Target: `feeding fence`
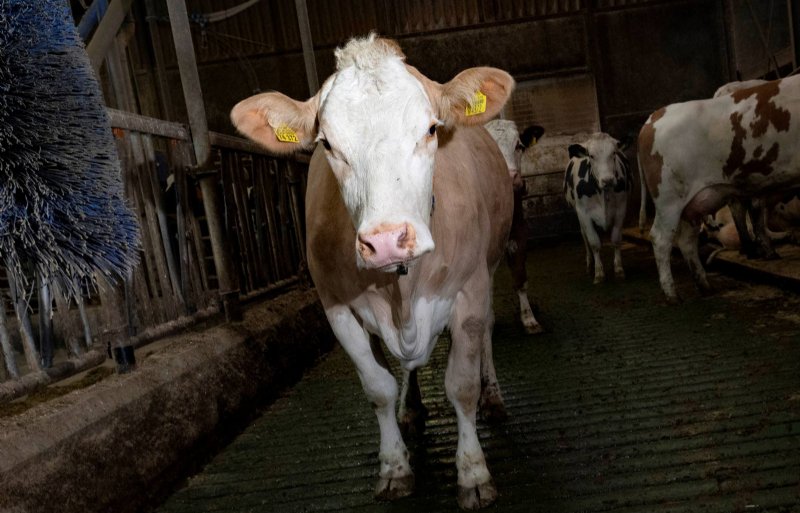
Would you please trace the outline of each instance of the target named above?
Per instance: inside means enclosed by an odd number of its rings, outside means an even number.
[[[173,330],[220,312],[222,294],[247,301],[296,281],[303,271],[304,253],[303,201],[308,160],[304,154],[292,159],[272,157],[256,145],[241,138],[210,132],[211,160],[205,169],[197,170],[189,131],[184,125],[108,109],[121,163],[126,197],[140,221],[142,246],[139,265],[123,283],[94,290],[85,288],[81,299],[67,303],[33,275],[26,295],[12,298],[5,274],[0,268],[0,338],[4,363],[0,368],[0,401],[12,399],[35,386],[102,362],[110,348],[126,345],[137,346]],[[217,269],[200,180],[212,178],[224,227],[224,242],[233,256],[228,263],[239,287],[234,290],[220,290]]]

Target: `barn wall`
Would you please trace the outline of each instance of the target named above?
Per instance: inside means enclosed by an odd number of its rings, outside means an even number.
[[[307,0],[320,82],[334,70],[333,49],[352,36],[373,30],[398,39],[411,62],[434,80],[445,81],[467,66],[488,65],[507,69],[518,81],[573,80],[582,76],[594,81],[596,106],[582,110],[566,101],[551,116],[582,117],[595,110],[600,128],[618,137],[636,134],[649,113],[666,104],[710,96],[716,87],[734,77],[730,29],[730,3],[740,0],[462,0],[354,0]],[[309,96],[293,3],[261,1],[241,15],[193,31],[210,128],[222,132],[232,132],[227,113],[236,102],[258,91],[277,90],[299,99]],[[140,89],[153,89],[154,51],[163,52],[174,119],[183,122],[185,115],[166,12],[150,12],[138,1],[134,16],[145,37],[138,37],[130,55]],[[525,203],[533,208],[527,212],[535,234],[536,218],[551,216],[554,206],[564,213],[563,201],[554,189],[553,197]],[[189,11],[208,13],[240,4],[242,0],[188,0]],[[638,208],[638,185],[629,207],[631,214]],[[560,227],[576,227],[575,222],[548,223]],[[153,35],[162,43],[155,51],[150,41]],[[158,101],[150,101],[141,108],[157,109]],[[588,124],[573,129],[596,129]],[[167,116],[160,112],[144,112],[156,116]],[[145,97],[158,98],[157,90]]]

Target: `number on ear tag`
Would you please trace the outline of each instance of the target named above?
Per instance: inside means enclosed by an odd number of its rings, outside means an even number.
[[[479,90],[475,92],[472,100],[466,107],[466,116],[472,116],[484,113],[486,111],[486,107],[487,97]]]
[[[291,128],[285,125],[281,125],[275,129],[275,134],[277,139],[282,142],[299,143],[299,139],[296,132]]]

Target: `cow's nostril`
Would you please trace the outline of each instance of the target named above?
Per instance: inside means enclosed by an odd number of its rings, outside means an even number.
[[[369,256],[375,254],[375,247],[371,243],[364,239],[359,235],[358,237],[360,253],[364,256]]]

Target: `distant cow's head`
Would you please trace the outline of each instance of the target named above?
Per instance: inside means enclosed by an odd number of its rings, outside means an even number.
[[[507,73],[493,68],[474,68],[465,70],[445,85],[432,81],[404,62],[405,57],[395,42],[371,36],[352,40],[344,47],[336,50],[337,72],[327,79],[318,94],[305,102],[298,102],[276,92],[256,95],[236,104],[230,117],[239,131],[274,152],[284,154],[311,148],[318,142],[324,146],[326,157],[338,181],[343,199],[357,232],[356,250],[358,266],[391,271],[433,249],[434,245],[429,227],[432,204],[432,177],[439,130],[447,130],[456,125],[484,124],[501,110],[513,89],[514,81]]]
[[[587,169],[601,189],[609,190],[622,191],[626,189],[625,162],[626,158],[623,153],[624,145],[606,133],[594,133],[583,145],[577,144],[570,145],[568,150],[570,158],[586,159],[588,166],[580,166],[580,170]],[[588,177],[580,176],[582,180]]]
[[[544,133],[544,128],[537,125],[533,125],[529,127],[521,134],[519,132],[515,122],[510,120],[500,119],[496,119],[487,123],[485,127],[496,142],[506,162],[515,188],[520,188],[523,184],[521,172],[521,165],[522,155],[526,149],[537,142]]]

